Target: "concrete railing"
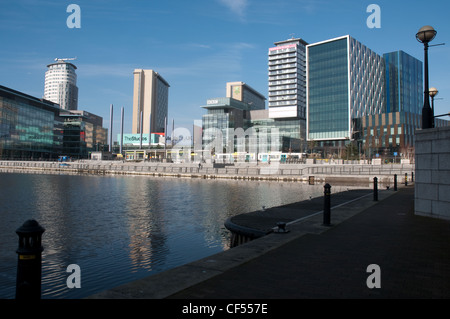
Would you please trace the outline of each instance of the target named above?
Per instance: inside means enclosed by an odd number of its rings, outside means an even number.
[[[204,164],[200,166],[196,163],[175,164],[171,163],[133,162],[109,161],[86,161],[81,161],[64,163],[54,162],[10,161],[0,161],[0,168],[46,170],[80,173],[107,174],[139,174],[165,176],[174,176],[183,175],[194,177],[214,178],[227,177],[262,177],[283,179],[284,178],[303,178],[307,180],[322,180],[328,176],[334,177],[365,178],[370,181],[375,176],[385,176],[393,180],[393,176],[397,175],[399,179],[406,175],[412,177],[414,173],[414,165],[408,164],[396,164],[376,165],[364,164],[360,165],[338,164],[325,165],[317,164],[281,164],[277,163],[267,164],[248,164],[232,165],[218,168],[211,164]]]

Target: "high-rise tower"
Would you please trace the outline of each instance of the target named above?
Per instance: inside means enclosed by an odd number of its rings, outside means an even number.
[[[132,130],[133,135],[141,133],[145,134],[156,133],[165,133],[165,123],[168,113],[168,91],[170,86],[159,73],[152,70],[134,69],[133,111]]]
[[[386,111],[385,94],[385,66],[383,58],[353,38],[348,35],[308,45],[307,50],[307,139],[318,141],[346,141],[354,139],[356,131],[354,125],[354,120],[369,115],[380,114]]]
[[[76,86],[77,76],[75,70],[78,68],[73,64],[66,61],[75,60],[75,58],[68,58],[62,59],[56,58],[54,63],[47,65],[48,69],[45,74],[45,78],[44,99],[51,101],[60,105],[61,108],[67,110],[77,110],[78,104],[78,87]]]
[[[308,43],[301,39],[297,38],[291,39],[273,43],[277,46],[269,48],[268,59],[269,80],[268,93],[269,99],[268,103],[269,111],[269,118],[285,118],[306,119],[306,65],[305,48]]]

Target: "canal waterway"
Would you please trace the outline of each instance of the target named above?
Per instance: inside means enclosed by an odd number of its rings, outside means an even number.
[[[214,254],[229,249],[229,233],[224,226],[225,219],[238,214],[259,210],[264,206],[271,207],[295,202],[323,195],[323,186],[294,182],[219,180],[141,176],[111,176],[15,173],[0,171],[0,298],[15,298],[18,236],[14,231],[29,219],[36,219],[46,230],[43,235],[42,274],[42,299],[80,298]],[[67,279],[70,274],[66,268],[71,264],[77,264],[81,271],[81,288],[68,288]],[[348,187],[333,186],[333,193]]]

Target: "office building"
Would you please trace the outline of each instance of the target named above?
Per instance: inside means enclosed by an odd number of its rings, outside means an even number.
[[[65,110],[77,110],[78,106],[78,87],[76,86],[77,76],[75,70],[78,68],[73,64],[66,61],[74,60],[74,57],[69,59],[55,59],[55,63],[47,65],[48,69],[45,74],[45,79],[44,98],[58,105]]]
[[[259,110],[251,111],[248,126],[254,129],[255,132],[265,132],[267,135],[267,145],[258,144],[260,152],[269,152],[274,151],[287,153],[294,152],[294,153],[303,152],[305,145],[305,130],[300,128],[305,128],[305,119],[289,118],[278,118],[274,119],[269,117],[269,110]],[[264,139],[259,140],[264,142]]]
[[[107,143],[107,129],[103,127],[103,118],[87,111],[78,110],[76,111],[60,112],[60,116],[63,121],[63,140],[62,151],[65,156],[69,156],[73,158],[88,158],[93,151],[105,151]]]
[[[269,48],[268,59],[268,73],[269,77],[268,84],[268,100],[269,118],[297,118],[306,119],[306,65],[305,48],[308,43],[301,39],[295,39],[291,39],[274,43],[275,47]]]
[[[265,102],[266,98],[260,93],[255,90],[247,84],[243,82],[228,82],[226,85],[226,97],[232,98],[239,101],[246,103],[250,105],[252,110],[265,109]]]
[[[201,107],[207,109],[207,114],[202,116],[202,129],[203,133],[202,142],[203,146],[210,146],[217,153],[232,153],[237,151],[236,146],[239,143],[236,140],[235,133],[238,128],[245,130],[248,126],[247,122],[252,108],[252,104],[245,103],[229,97],[221,97],[219,98],[208,99],[206,105]]]
[[[216,153],[224,153],[245,152],[248,147],[248,140],[246,143],[239,139],[243,136],[245,130],[249,127],[250,114],[252,112],[265,109],[265,102],[266,98],[247,84],[243,82],[226,82],[226,97],[208,99],[206,105],[201,107],[207,110],[207,114],[202,116],[202,142],[203,148],[207,148]]]
[[[421,129],[421,125],[422,117],[421,113],[413,112],[399,111],[366,116],[360,119],[361,139],[361,153],[368,158],[380,157],[391,160],[397,157],[407,158],[412,160],[414,158],[415,142],[415,130]],[[441,119],[435,119],[435,127],[442,127],[450,125],[450,121]]]
[[[107,129],[102,127],[103,118],[89,112],[77,110],[71,111],[61,109],[59,105],[44,99],[40,99],[0,85],[0,159],[16,159],[37,160],[56,159],[60,156],[69,156],[75,158],[87,158],[92,151],[103,151],[107,143]]]
[[[413,159],[414,155],[414,138],[415,130],[421,127],[421,110],[423,105],[422,62],[402,51],[386,53],[381,57],[348,35],[341,37],[307,45],[307,138],[311,148],[319,152],[324,157],[338,156],[352,149],[352,153],[362,159],[380,158],[391,162],[401,157]],[[436,120],[436,126],[448,125],[449,121]]]
[[[134,134],[166,133],[165,129],[168,112],[168,94],[170,85],[167,82],[160,74],[152,70],[134,69],[134,76],[133,105],[132,132]]]
[[[386,93],[386,108],[383,113],[374,115],[368,115],[361,118],[360,125],[361,151],[369,158],[381,157],[396,160],[397,157],[413,159],[414,155],[414,141],[415,130],[421,128],[421,115],[423,104],[423,91],[422,62],[402,51],[397,51],[383,54],[385,65],[385,80],[384,84]],[[437,126],[447,125],[447,121],[437,120]]]
[[[208,111],[202,118],[202,139],[203,149],[215,154],[225,153],[234,155],[252,152],[264,153],[277,152],[297,152],[303,149],[304,133],[300,128],[305,128],[305,120],[297,117],[289,118],[269,118],[270,109],[265,109],[264,96],[241,82],[227,82],[227,97],[209,99],[203,107]],[[254,160],[255,154],[252,154]]]
[[[358,130],[355,126],[355,119],[370,115],[379,114],[386,111],[384,78],[385,66],[383,58],[348,35],[308,45],[306,49],[307,65],[307,141],[327,141],[336,146],[343,146],[344,142],[357,138],[356,134]]]
[[[0,158],[5,159],[32,159],[36,160],[43,159],[54,159],[61,155],[63,139],[63,120],[59,117],[60,109],[59,105],[47,100],[36,98],[21,92],[0,85]]]
[[[386,112],[407,112],[417,114],[421,114],[423,105],[423,79],[422,74],[423,66],[422,62],[402,51],[395,51],[383,55],[385,62],[386,72]]]

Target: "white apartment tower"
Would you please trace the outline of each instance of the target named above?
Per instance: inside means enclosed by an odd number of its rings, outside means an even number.
[[[76,59],[75,58],[65,59],[60,59],[56,58],[54,63],[47,65],[48,69],[45,74],[45,78],[44,99],[51,101],[60,105],[61,108],[67,110],[77,110],[78,104],[78,89],[76,85],[77,76],[75,70],[78,68],[73,64],[67,61]]]
[[[306,61],[305,48],[308,43],[299,38],[293,38],[291,39],[273,43],[277,46],[269,48],[268,59],[268,73],[269,77],[268,94],[269,99],[268,104],[269,114],[269,118],[285,118],[306,119]]]

